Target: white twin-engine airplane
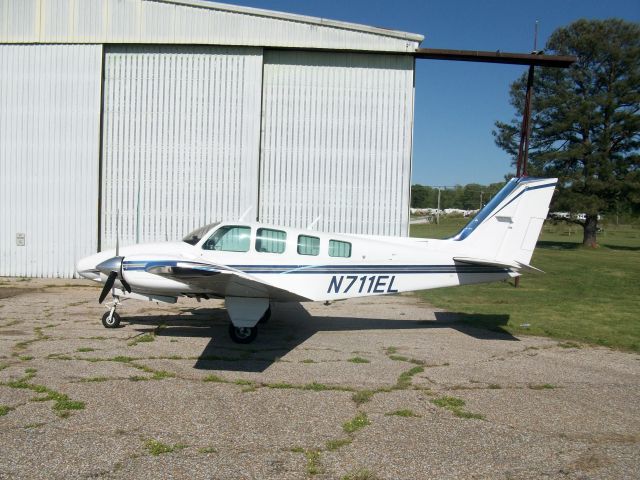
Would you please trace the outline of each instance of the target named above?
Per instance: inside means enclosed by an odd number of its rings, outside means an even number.
[[[522,270],[533,269],[529,264],[554,191],[557,179],[514,178],[454,237],[443,240],[326,233],[254,223],[233,222],[213,223],[188,234],[181,242],[134,245],[89,256],[77,262],[79,275],[105,284],[98,302],[100,304],[111,290],[114,300],[102,320],[105,327],[116,328],[121,320],[115,309],[121,300],[130,298],[175,303],[179,296],[223,299],[231,321],[229,332],[235,342],[248,343],[256,339],[258,323],[265,323],[271,315],[270,302],[330,301],[355,297],[378,295],[502,280],[519,275]]]

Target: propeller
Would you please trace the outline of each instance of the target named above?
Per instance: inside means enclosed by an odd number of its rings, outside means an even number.
[[[116,256],[105,261],[96,266],[96,269],[107,276],[107,279],[99,297],[99,303],[102,303],[111,289],[112,289],[116,279],[119,279],[125,290],[130,293],[132,291],[130,286],[123,277],[122,266],[124,258],[125,257],[119,256],[119,209],[116,215],[117,216],[116,225]]]
[[[102,303],[111,289],[112,289],[116,279],[119,279],[125,290],[130,293],[132,288],[124,278],[122,271],[122,266],[124,257],[120,256],[115,256],[103,262],[96,266],[97,270],[107,275],[107,279],[100,295],[99,299],[99,303]]]

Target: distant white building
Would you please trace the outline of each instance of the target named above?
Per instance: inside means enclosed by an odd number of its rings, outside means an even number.
[[[303,227],[318,219],[317,229],[372,234],[404,235],[408,233],[414,101],[414,52],[423,39],[421,35],[341,22],[195,0],[24,0],[0,2],[0,276],[73,277],[75,259],[114,246],[119,211],[121,244],[179,238],[195,227],[215,220],[241,218]]]

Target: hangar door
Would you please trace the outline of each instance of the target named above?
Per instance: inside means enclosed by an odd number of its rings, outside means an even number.
[[[265,51],[263,98],[263,129],[261,151],[260,197],[260,221],[304,227],[318,219],[315,227],[320,230],[383,235],[407,235],[410,195],[410,175],[414,92],[413,75],[414,62],[412,57],[395,55],[278,51]]]
[[[100,76],[102,49],[101,45],[0,45],[0,276],[73,277],[76,260],[97,251],[98,206],[97,202],[100,123]]]
[[[262,49],[184,46],[112,46],[105,53],[103,105],[103,130],[101,212],[101,249],[115,246],[116,219],[120,212],[120,244],[179,239],[192,229],[216,220],[238,218],[249,209],[257,209],[257,192],[262,56]]]

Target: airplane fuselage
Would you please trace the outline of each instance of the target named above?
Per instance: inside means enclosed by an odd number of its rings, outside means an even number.
[[[185,296],[222,296],[199,286],[160,276],[149,271],[154,266],[162,265],[186,268],[210,263],[246,274],[289,291],[309,301],[328,301],[363,296],[390,294],[418,290],[500,280],[515,275],[506,268],[465,264],[452,259],[462,251],[455,241],[414,238],[400,238],[360,235],[339,235],[253,223],[234,222],[215,225],[195,246],[185,242],[171,242],[135,245],[121,248],[120,253],[124,258],[122,267],[124,278],[136,293],[174,297]],[[245,227],[249,229],[248,251],[238,252],[202,248],[208,239],[220,227]],[[116,252],[109,250],[85,259],[78,266],[80,274],[98,281],[104,281],[105,275],[95,271],[95,265],[114,256]],[[257,232],[266,230],[284,232],[284,239],[279,247],[280,253],[265,252],[258,249]],[[300,254],[300,237],[318,239],[315,255]],[[343,250],[329,249],[330,242],[339,242]],[[262,296],[253,292],[243,296]]]

